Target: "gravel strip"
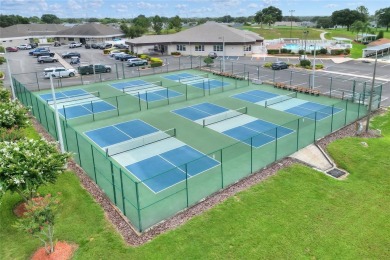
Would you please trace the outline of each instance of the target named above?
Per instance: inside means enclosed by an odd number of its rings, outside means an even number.
[[[216,193],[206,198],[197,204],[189,208],[178,213],[172,217],[164,221],[157,224],[141,234],[134,230],[132,226],[127,219],[102,191],[74,161],[68,162],[68,168],[76,173],[83,187],[91,194],[95,201],[101,205],[105,212],[106,217],[114,226],[128,244],[134,246],[139,246],[151,240],[158,235],[178,227],[193,217],[199,215],[237,193],[243,191],[275,174],[281,169],[296,163],[301,163],[294,159],[288,157],[276,162],[267,167]],[[335,140],[349,136],[356,136],[356,129],[355,122],[333,133],[317,142],[325,151],[329,143]],[[31,119],[36,130],[48,141],[56,141],[35,119]],[[369,131],[369,133],[360,135],[359,137],[377,137],[374,131]],[[386,109],[376,110],[375,114],[385,113]],[[361,119],[362,122],[366,119]]]

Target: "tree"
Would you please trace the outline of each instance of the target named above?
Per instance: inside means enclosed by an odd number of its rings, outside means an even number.
[[[181,24],[181,20],[179,16],[177,14],[176,16],[170,19],[169,23],[169,27],[173,29],[177,32],[181,31],[182,26]]]
[[[56,15],[50,14],[43,14],[41,17],[41,19],[42,23],[51,24],[57,24],[61,23],[61,21]]]
[[[380,9],[375,12],[375,16],[376,16],[378,20],[378,24],[386,27],[386,31],[389,31],[390,21],[390,7],[385,8],[381,9]]]
[[[134,18],[133,22],[134,26],[139,26],[137,27],[143,28],[144,32],[148,31],[148,30],[151,25],[151,23],[149,19],[144,16],[146,15],[140,15],[135,18]]]
[[[214,63],[214,60],[210,57],[206,57],[204,60],[204,64],[205,62],[207,66],[209,66]]]
[[[362,20],[360,20],[364,22],[368,21],[369,15],[369,13],[367,7],[366,7],[362,5],[360,7],[359,5],[356,9],[356,11],[358,11],[360,13],[361,17]]]
[[[350,27],[354,22],[358,20],[362,21],[363,20],[361,15],[358,11],[354,10],[347,9],[343,9],[343,10],[334,11],[331,17],[332,21],[335,25],[339,25],[346,26],[348,31],[349,31]]]
[[[257,12],[254,18],[255,22],[256,22],[262,26],[262,22],[263,24],[264,22],[269,24],[269,22],[265,22],[264,19],[267,19],[267,21],[273,21],[272,23],[276,22],[277,21],[281,21],[283,17],[282,15],[282,11],[279,9],[275,7],[271,6],[268,7],[263,9],[262,10]]]
[[[334,24],[332,22],[331,17],[319,17],[316,21],[317,28],[330,28],[334,26]]]
[[[153,17],[152,22],[152,27],[153,29],[158,35],[161,34],[162,28],[163,30],[163,21],[161,17],[157,15]]]
[[[0,27],[6,27],[11,26],[17,24],[27,24],[29,23],[29,19],[28,18],[17,15],[0,15]]]
[[[275,23],[275,19],[272,15],[268,14],[263,17],[263,22],[269,25],[270,28],[272,24]]]
[[[0,158],[3,158],[0,162],[0,197],[7,191],[15,192],[19,194],[26,202],[35,196],[39,187],[56,181],[59,174],[65,171],[65,165],[70,154],[66,153],[62,154],[57,152],[55,143],[48,143],[43,139],[39,140],[27,139],[22,139],[15,142],[0,142]]]
[[[51,196],[51,194],[47,194],[46,196],[34,198],[27,203],[26,207],[26,211],[23,217],[19,218],[14,226],[20,230],[24,231],[39,239],[44,245],[45,250],[47,254],[54,253],[54,227],[56,214],[59,205],[59,201],[57,197]]]
[[[40,18],[36,16],[31,16],[33,17],[29,17],[29,22],[32,23],[40,23],[41,22]]]
[[[351,26],[351,32],[355,32],[356,34],[356,39],[354,40],[358,40],[358,37],[359,33],[363,31],[364,23],[361,21],[355,21]]]

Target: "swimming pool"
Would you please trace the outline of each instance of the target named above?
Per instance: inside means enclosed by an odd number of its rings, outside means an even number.
[[[290,43],[288,44],[284,44],[282,48],[288,49],[292,51],[296,51],[296,52],[300,50],[304,50],[305,48],[304,44],[303,46],[299,44],[294,43]],[[310,44],[307,44],[306,46],[306,50],[314,50],[314,46]],[[317,45],[316,48],[316,50],[319,50],[323,47]]]

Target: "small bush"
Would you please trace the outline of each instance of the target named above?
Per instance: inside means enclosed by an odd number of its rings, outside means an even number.
[[[315,67],[315,69],[323,69],[324,67],[324,65],[322,64],[316,64]]]
[[[10,92],[6,89],[2,87],[0,87],[0,101],[1,103],[6,102],[10,102],[10,96],[11,98]]]
[[[267,53],[270,54],[279,54],[280,52],[280,50],[278,49],[271,49],[267,50]]]
[[[150,61],[148,60],[150,60],[150,56],[145,54],[141,54],[140,53],[139,58],[146,60]]]
[[[162,60],[161,62],[153,62],[149,65],[153,68],[154,67],[159,67],[163,65],[163,64]]]
[[[0,56],[0,65],[6,62],[6,61],[5,57]]]
[[[0,53],[5,53],[5,48],[2,46],[0,46]]]
[[[0,71],[0,78],[3,78],[4,76],[4,72]]]
[[[304,50],[300,50],[299,49],[298,54],[302,55],[306,52]]]
[[[340,49],[334,49],[332,50],[331,51],[331,55],[340,55],[344,53],[344,50]]]
[[[279,51],[281,51],[281,53],[291,53],[291,51],[292,50],[283,48]]]
[[[381,29],[378,33],[378,35],[376,37],[377,40],[380,39],[384,38],[384,31],[382,30]]]
[[[263,67],[266,68],[271,68],[272,64],[271,62],[268,62],[264,64]]]
[[[178,55],[181,55],[181,53],[177,51],[173,52],[171,52],[171,55],[176,55],[174,56]]]
[[[327,49],[325,48],[321,48],[319,52],[321,52],[319,53],[324,55],[327,54]]]
[[[345,49],[344,52],[345,54],[349,55],[350,53],[350,49]]]
[[[7,142],[15,141],[19,140],[23,138],[25,134],[22,129],[18,128],[14,128],[8,129],[4,128],[0,128],[0,142],[2,142],[9,141]]]
[[[208,64],[206,65],[209,66],[214,63],[214,61],[211,57],[207,57],[204,59],[204,63]]]
[[[11,101],[7,102],[1,102],[0,105],[0,127],[8,128],[18,127],[22,127],[28,125],[27,109],[20,104],[19,102],[15,101]]]
[[[309,66],[310,68],[311,64],[310,60],[302,60],[300,61],[300,65],[301,67],[305,67]]]

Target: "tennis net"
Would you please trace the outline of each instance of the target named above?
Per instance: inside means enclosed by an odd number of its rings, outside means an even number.
[[[286,101],[290,99],[298,97],[297,96],[297,92],[292,92],[287,95],[283,95],[279,96],[276,97],[265,101],[265,107],[268,107],[272,105]]]
[[[113,145],[106,148],[106,155],[108,156],[112,156],[132,150],[150,144],[166,139],[171,138],[176,136],[176,130],[177,129],[173,128],[165,131],[160,131],[156,132],[136,138],[134,138],[116,145]]]
[[[157,86],[162,86],[162,81],[157,81],[155,82],[149,82],[142,84],[130,86],[122,88],[123,93],[131,91],[132,92],[136,92],[136,91],[141,89],[153,88]]]
[[[100,97],[100,92],[98,91],[94,91],[96,92],[88,92],[76,95],[63,97],[59,98],[56,98],[56,103],[58,104],[70,102],[83,100],[88,101],[88,99],[96,99],[96,97]],[[52,100],[47,100],[47,102],[49,105],[54,103],[54,101]]]
[[[179,75],[179,82],[186,84],[196,82],[203,82],[208,78],[208,74],[207,73],[205,74],[193,75],[186,77],[180,77]]]
[[[203,120],[203,127],[216,123],[232,118],[243,115],[243,114],[247,114],[247,107],[243,107],[235,110],[231,110],[214,115],[208,117],[204,119]]]

